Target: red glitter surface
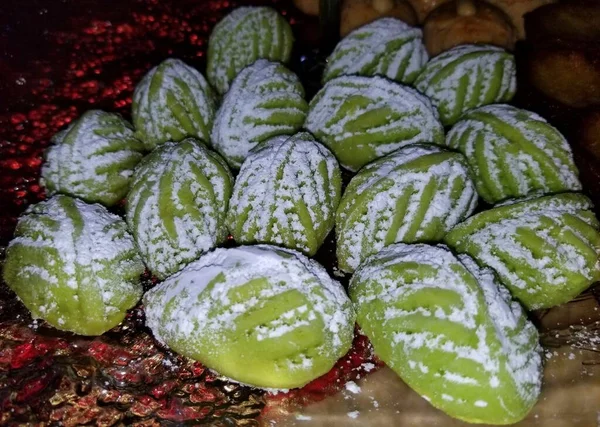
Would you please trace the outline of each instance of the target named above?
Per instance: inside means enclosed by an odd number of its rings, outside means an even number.
[[[208,36],[215,23],[228,11],[247,1],[191,1],[127,0],[116,2],[84,0],[62,0],[50,3],[39,0],[5,1],[0,6],[0,52],[6,60],[0,62],[0,189],[0,256],[12,236],[18,215],[29,205],[45,198],[44,190],[38,183],[44,151],[53,135],[86,110],[95,108],[119,112],[128,119],[132,93],[136,83],[152,66],[169,57],[177,57],[204,71]],[[329,373],[298,390],[272,395],[218,378],[199,363],[178,356],[159,346],[145,327],[142,307],[135,308],[120,326],[97,338],[80,337],[57,331],[40,321],[31,321],[27,312],[5,285],[0,284],[0,425],[56,423],[67,426],[83,424],[148,426],[189,424],[234,425],[257,425],[261,411],[285,410],[319,400],[339,390],[345,383],[366,374],[364,367],[367,362],[379,366],[365,337],[357,334],[352,349]],[[293,68],[304,79],[311,79],[312,67],[317,61],[303,55],[311,51],[318,36],[317,23],[299,15],[284,1],[252,1],[251,4],[271,4],[287,17],[294,29],[298,40]],[[317,257],[332,271],[334,259],[331,241]],[[319,78],[304,82],[309,93]],[[156,283],[146,276],[145,287]]]

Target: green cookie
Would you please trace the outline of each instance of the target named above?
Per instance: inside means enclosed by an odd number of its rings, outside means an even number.
[[[161,145],[141,162],[136,170],[126,205],[126,220],[148,268],[158,277],[162,279],[176,272],[188,263],[227,239],[225,217],[233,184],[233,178],[224,160],[216,153],[206,148],[201,142],[189,138],[179,143],[169,142]]]
[[[241,70],[261,58],[284,63],[289,61],[294,40],[291,27],[286,20],[273,9],[268,7],[239,7],[222,19],[214,28],[209,38],[208,53],[207,78],[220,94],[226,94],[232,81]]]
[[[296,75],[280,64],[258,59],[255,63],[243,69],[235,79],[225,97],[216,117],[212,133],[212,143],[216,150],[225,158],[232,168],[239,169],[244,160],[255,146],[271,137],[282,135],[291,135],[301,128],[305,119],[308,106],[304,98],[304,90]]]
[[[142,294],[142,288],[139,279],[145,268],[123,220],[97,204],[90,205],[68,196],[58,195],[32,206],[19,219],[14,238],[8,246],[3,272],[4,280],[31,312],[32,317],[43,319],[56,328],[84,335],[99,335],[119,324],[125,316],[126,312],[138,302]]]
[[[450,152],[434,146],[415,144],[401,149],[366,166],[351,180],[345,191],[336,215],[337,256],[340,269],[352,273],[366,257],[393,243],[439,242],[450,229],[472,213],[477,203],[477,195],[464,158],[460,153]]]
[[[549,193],[581,190],[581,185],[578,179],[578,174],[569,145],[561,133],[536,114],[507,105],[500,104],[483,107],[467,112],[448,134],[446,140],[448,146],[461,152],[466,156],[473,173],[478,192],[483,199],[490,203],[495,203],[504,199],[525,196],[533,192],[542,192]]]
[[[136,130],[136,134],[144,143],[149,150],[167,141],[180,141],[187,137],[194,137],[209,143],[211,130],[216,109],[216,99],[213,90],[208,84],[201,73],[177,59],[167,59],[147,73],[137,86],[134,92],[132,107],[132,117]]]
[[[464,112],[485,105],[510,101],[516,92],[516,67],[515,60],[513,55],[498,47],[482,45],[462,45],[453,48],[433,58],[425,67],[414,83],[416,88],[431,99],[433,103],[438,109],[442,123],[447,126],[455,123]]]
[[[489,266],[495,270],[503,283],[517,299],[530,309],[549,308],[569,301],[600,278],[600,225],[591,210],[593,205],[584,195],[566,193],[558,195],[513,202],[475,215],[457,226],[445,236],[446,243],[459,252],[469,254],[481,265]]]
[[[334,225],[335,214],[341,195],[341,175],[338,164],[334,156],[308,133],[299,133],[291,137],[283,136],[272,138],[255,148],[243,164],[235,184],[226,223],[236,242],[244,244],[261,243],[270,243],[298,250],[310,256],[315,254]]]
[[[97,110],[93,110],[85,113],[64,130],[57,133],[52,139],[53,145],[45,152],[45,162],[41,171],[41,182],[46,188],[49,195],[61,193],[80,198],[90,203],[98,202],[108,206],[114,205],[126,195],[134,169],[143,156],[144,146],[134,135],[131,125],[118,115]]]
[[[491,269],[480,269],[469,256],[462,255],[457,258],[444,246],[394,244],[371,257],[357,271],[350,284],[350,296],[357,311],[357,322],[372,343],[376,354],[412,388],[433,405],[451,416],[471,423],[504,424],[516,423],[524,418],[536,402],[540,393],[542,368],[537,330],[527,318],[520,305],[512,300],[508,291],[500,285]]]
[[[427,52],[422,40],[422,31],[418,28],[412,27],[397,19],[391,18],[382,18],[356,29],[339,42],[328,59],[322,79],[324,83],[342,75],[383,76],[401,83],[410,84],[415,80],[429,59]]]
[[[355,315],[350,302],[341,285],[329,277],[323,267],[297,252],[264,245],[215,250],[203,256],[144,295],[147,323],[157,339],[175,351],[196,360],[234,380],[258,387],[279,389],[300,387],[329,371],[340,357],[348,351],[352,343]]]
[[[342,166],[351,171],[356,171],[366,164],[407,145],[420,142],[430,142],[442,145],[444,140],[444,132],[436,111],[429,100],[415,90],[380,77],[345,76],[331,80],[317,93],[310,103],[305,128],[332,150]]]

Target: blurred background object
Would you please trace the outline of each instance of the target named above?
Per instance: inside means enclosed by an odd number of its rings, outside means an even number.
[[[524,18],[525,14],[538,8],[544,5],[556,2],[558,0],[485,0],[489,3],[497,7],[507,15],[517,31],[518,39],[525,39]]]
[[[382,17],[393,17],[401,20],[410,25],[417,25],[417,17],[413,8],[409,2],[405,0],[347,0],[343,2],[341,14],[340,33],[342,37],[346,35],[353,30]]]
[[[417,16],[410,2],[406,0],[343,0],[341,3],[340,35],[343,37],[353,30],[382,17],[394,17],[403,21],[410,25],[415,25],[418,23]],[[321,13],[320,0],[294,0],[294,3],[298,9],[306,14],[313,15],[318,15]],[[330,0],[325,3],[337,3],[339,0]],[[429,2],[434,2],[438,0],[425,0]]]
[[[600,104],[600,3],[596,0],[573,0],[543,6],[525,15],[525,23],[527,55],[525,63],[528,77],[532,85],[545,95],[566,105],[578,108]]]
[[[411,25],[434,26],[438,32],[449,35],[456,41],[463,39],[467,42],[479,39],[483,42],[513,48],[516,40],[525,39],[524,15],[542,6],[556,2],[558,0],[479,0],[463,2],[455,0],[332,0],[333,3],[341,2],[341,21],[340,34],[344,36],[354,29],[381,17],[396,17]],[[303,13],[315,16],[319,15],[321,0],[293,0],[296,7]],[[470,2],[474,6],[459,5]],[[451,42],[447,42],[448,47],[455,46]],[[438,41],[438,44],[444,45],[444,41]],[[492,35],[485,35],[488,30]],[[461,10],[453,14],[457,9]]]
[[[430,55],[435,56],[457,45],[478,43],[494,45],[510,50],[514,49],[517,36],[517,31],[507,15],[498,8],[482,0],[455,0],[444,3],[430,13],[424,23],[424,41]]]

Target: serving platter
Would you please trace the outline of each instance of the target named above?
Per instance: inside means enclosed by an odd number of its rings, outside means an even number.
[[[421,423],[443,426],[463,425],[431,407],[377,360],[366,338],[357,333],[352,350],[329,373],[299,390],[273,394],[235,384],[213,375],[200,364],[175,355],[158,346],[144,325],[143,311],[136,307],[119,327],[94,340],[56,331],[40,321],[33,321],[5,284],[0,288],[0,424],[11,425],[201,425],[417,425]],[[213,25],[232,8],[249,2],[225,1],[123,1],[113,8],[100,7],[95,1],[65,1],[49,7],[32,1],[30,7],[8,3],[0,41],[6,61],[1,61],[0,134],[0,245],[3,249],[12,236],[17,216],[29,205],[46,197],[38,181],[43,152],[52,135],[86,110],[96,108],[119,112],[128,118],[133,88],[142,75],[153,65],[168,57],[178,57],[203,70],[208,36]],[[599,304],[592,289],[570,304],[532,315],[543,335],[547,361],[542,399],[522,425],[596,425],[600,398],[598,345]],[[572,145],[586,190],[598,206],[600,199],[597,161],[579,142],[578,126],[579,112],[546,99],[529,84],[524,65],[519,66],[519,87],[514,104],[540,113],[567,136]],[[309,99],[317,90],[326,52],[319,36],[319,20],[301,14],[288,2],[250,2],[254,4],[271,4],[291,21],[297,40],[291,68],[302,78]],[[348,280],[336,269],[333,240],[331,236],[315,258],[344,283]],[[518,64],[527,62],[527,46],[517,46]],[[149,275],[143,282],[147,289],[156,283]]]

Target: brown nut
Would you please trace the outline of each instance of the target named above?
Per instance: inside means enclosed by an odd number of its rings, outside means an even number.
[[[506,15],[499,9],[483,1],[475,0],[456,0],[443,4],[432,12],[427,18],[424,25],[424,41],[430,55],[434,56],[457,45],[479,43],[495,45],[509,50],[513,49],[516,39],[516,30]]]
[[[405,0],[347,0],[343,2],[341,15],[340,34],[343,37],[353,30],[378,19],[384,17],[394,17],[401,20],[410,25],[417,25],[417,20],[416,13],[410,4]]]
[[[529,79],[536,88],[549,97],[569,106],[579,108],[594,105],[600,105],[600,57],[590,52],[586,52],[575,49],[557,47],[546,49],[533,49],[528,56],[528,69]]]
[[[431,12],[442,4],[451,0],[408,0],[413,7],[416,13],[419,23],[423,24],[427,17]]]
[[[294,5],[301,11],[306,14],[311,15],[319,15],[319,6],[320,0],[294,0]]]
[[[536,9],[541,6],[555,2],[558,0],[485,0],[501,9],[507,16],[508,16],[517,30],[518,39],[525,39],[524,18],[525,14]]]

